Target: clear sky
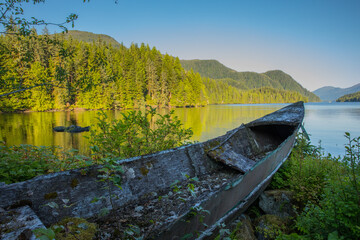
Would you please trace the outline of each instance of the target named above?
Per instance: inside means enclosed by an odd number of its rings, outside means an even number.
[[[279,69],[289,74],[297,81],[311,91],[324,86],[347,87],[360,83],[360,0],[215,0],[118,0],[117,4],[112,0],[93,0],[85,3],[81,0],[46,0],[45,4],[23,4],[25,16],[33,16],[53,22],[61,22],[69,13],[75,13],[79,15],[79,19],[75,23],[75,30],[87,31],[109,35],[128,46],[132,43],[145,43],[155,47],[162,52],[184,59],[215,59],[227,66],[238,71],[247,71],[264,72],[270,70]]]

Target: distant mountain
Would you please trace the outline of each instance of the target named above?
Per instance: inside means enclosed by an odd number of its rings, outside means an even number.
[[[237,88],[244,89],[251,89],[263,87],[268,87],[281,90],[296,91],[304,96],[308,97],[310,102],[320,101],[320,99],[314,94],[304,88],[289,75],[282,71],[278,70],[269,71],[264,73],[248,72],[238,72],[225,66],[216,60],[180,60],[181,63],[184,69],[188,70],[193,69],[193,71],[200,73],[201,76],[216,79],[219,81],[223,81],[232,86]]]
[[[349,94],[354,93],[360,91],[360,83],[348,88],[341,88],[329,86],[323,87],[313,91],[313,93],[320,97],[321,100],[324,101],[334,101],[343,96]]]
[[[90,32],[75,30],[69,30],[68,33],[60,33],[56,35],[63,34],[64,34],[65,38],[67,38],[71,37],[74,39],[85,42],[89,42],[90,43],[99,41],[99,39],[104,42],[110,44],[114,47],[118,48],[122,45],[113,38],[107,35],[103,34],[97,34]]]
[[[338,102],[360,102],[360,91],[357,92],[345,95],[341,97],[336,100]]]

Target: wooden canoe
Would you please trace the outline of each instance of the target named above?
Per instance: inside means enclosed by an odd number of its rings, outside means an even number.
[[[289,155],[295,141],[296,134],[303,121],[304,113],[304,105],[302,101],[287,106],[277,111],[230,131],[224,135],[202,143],[198,143],[143,156],[121,160],[124,171],[122,178],[122,189],[114,188],[112,193],[116,196],[113,202],[123,223],[128,224],[127,220],[131,218],[148,219],[155,218],[160,206],[164,206],[165,210],[157,220],[157,224],[151,227],[151,232],[146,234],[148,239],[180,239],[185,236],[202,239],[211,238],[216,232],[219,224],[228,222],[241,213],[252,203],[267,186],[272,177]],[[77,217],[90,218],[96,216],[104,207],[111,208],[108,191],[104,187],[104,183],[97,180],[99,166],[94,166],[86,170],[87,174],[83,175],[83,170],[72,170],[40,176],[24,182],[0,185],[0,207],[5,209],[28,205],[46,226],[56,223],[65,217]],[[174,190],[174,181],[191,189],[191,196],[185,199]],[[49,203],[56,203],[57,208],[51,208]],[[94,201],[95,197],[101,201]]]

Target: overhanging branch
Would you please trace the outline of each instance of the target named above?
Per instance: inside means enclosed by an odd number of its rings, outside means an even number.
[[[0,93],[0,98],[3,97],[10,96],[8,95],[14,94],[20,92],[21,92],[32,89],[33,88],[34,88],[47,85],[55,87],[64,88],[64,87],[57,85],[49,83],[43,83],[41,84],[40,84],[24,88],[12,91],[7,93],[1,94]]]

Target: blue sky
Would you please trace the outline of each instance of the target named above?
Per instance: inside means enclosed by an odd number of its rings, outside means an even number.
[[[155,47],[162,52],[184,59],[215,59],[227,66],[238,71],[247,71],[264,72],[268,70],[279,69],[289,74],[303,86],[312,91],[322,86],[349,87],[360,82],[360,1],[356,0],[261,0],[236,1],[230,0],[152,0],[119,0],[117,4],[112,0],[93,0],[85,3],[81,0],[48,0],[43,4],[23,4],[25,16],[33,16],[53,22],[62,22],[68,14],[75,13],[79,15],[74,29],[109,35],[128,46],[132,43],[145,43]]]

